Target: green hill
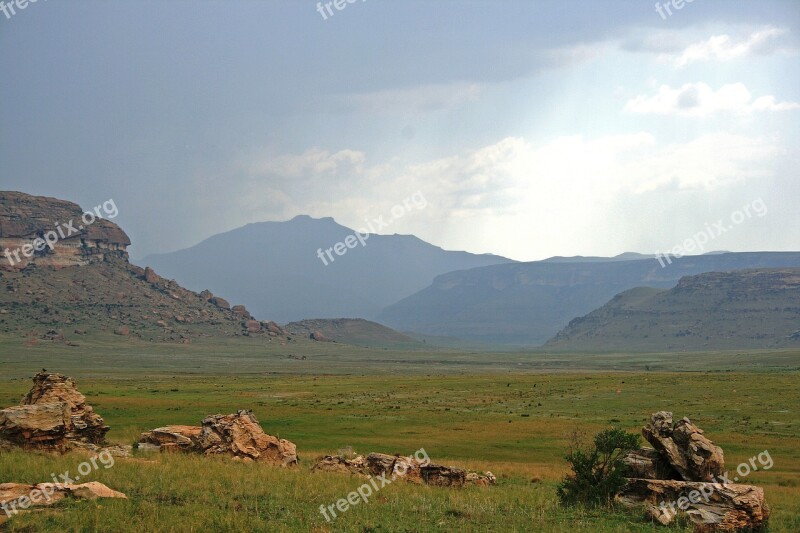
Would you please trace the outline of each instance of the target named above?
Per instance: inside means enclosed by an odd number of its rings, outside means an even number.
[[[640,287],[620,293],[605,305],[583,317],[577,318],[544,346],[549,349],[576,351],[600,350],[645,351],[670,351],[799,347],[800,343],[800,269],[759,269],[727,272],[713,272],[683,278],[670,290]]]
[[[318,339],[347,344],[372,347],[412,348],[423,348],[424,344],[408,336],[380,324],[362,319],[343,319],[322,319],[304,320],[287,324],[285,328],[289,333],[301,337],[309,337],[313,334]]]

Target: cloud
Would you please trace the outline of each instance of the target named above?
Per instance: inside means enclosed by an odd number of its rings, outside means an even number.
[[[754,54],[770,54],[777,50],[779,38],[788,32],[783,29],[772,27],[767,27],[738,40],[726,34],[715,35],[706,40],[689,45],[681,53],[676,55],[673,60],[676,67],[680,68],[697,61],[727,61]]]
[[[643,114],[677,115],[695,117],[705,117],[719,113],[728,112],[741,114],[766,111],[784,111],[800,109],[800,103],[792,102],[776,102],[774,95],[762,96],[753,101],[751,94],[743,83],[728,84],[715,91],[708,84],[700,83],[688,83],[674,89],[666,85],[660,87],[654,96],[638,95],[627,102],[624,109],[629,112]]]

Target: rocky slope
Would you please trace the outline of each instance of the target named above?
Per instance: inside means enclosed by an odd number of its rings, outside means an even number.
[[[288,340],[285,331],[273,322],[255,320],[243,306],[232,306],[224,299],[205,291],[199,294],[185,289],[174,281],[163,278],[150,269],[144,269],[129,263],[126,248],[130,242],[124,232],[112,222],[97,219],[83,234],[57,242],[51,251],[34,255],[23,263],[0,267],[0,333],[18,336],[25,343],[52,342],[75,344],[84,335],[104,333],[147,340],[188,343],[196,338],[246,336],[268,342]],[[7,192],[0,194],[0,229],[4,246],[21,246],[32,243],[40,233],[55,224],[81,220],[82,210],[75,204],[61,200]]]
[[[727,272],[713,272],[682,278],[676,287],[668,290],[637,288],[619,294],[605,305],[583,317],[572,320],[568,326],[546,344],[547,348],[562,350],[632,350],[665,351],[716,349],[800,347],[800,269],[759,269]]]

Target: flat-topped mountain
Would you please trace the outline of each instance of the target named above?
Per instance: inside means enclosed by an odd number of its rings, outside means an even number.
[[[130,240],[126,233],[107,218],[117,216],[117,209],[112,199],[98,206],[96,211],[84,212],[77,204],[63,200],[10,191],[0,191],[0,270],[19,270],[31,264],[59,267],[89,263],[110,256],[127,258],[127,250]]]
[[[256,314],[284,322],[301,320],[309,317],[326,318],[353,317],[372,318],[385,307],[429,285],[436,276],[450,271],[509,262],[507,258],[491,255],[477,255],[459,251],[447,251],[409,235],[369,235],[362,241],[356,238],[355,231],[337,223],[331,218],[316,219],[306,216],[299,216],[289,221],[256,223],[213,236],[190,248],[170,253],[148,256],[141,262],[195,290],[208,288],[214,292],[224,294],[244,304]],[[333,249],[343,252],[340,256]]]
[[[32,196],[16,192],[0,192],[0,242],[5,262],[0,264],[0,333],[17,335],[21,342],[36,343],[42,341],[72,343],[83,336],[105,332],[147,340],[188,343],[194,338],[245,336],[269,342],[274,338],[286,339],[286,332],[273,322],[255,320],[243,306],[232,306],[224,299],[205,291],[199,294],[183,288],[177,282],[163,278],[150,269],[143,269],[128,262],[127,247],[131,243],[124,231],[108,220],[86,216],[77,204],[52,198]],[[64,228],[62,239],[58,227],[75,227],[75,232]],[[54,245],[41,244],[49,239]],[[22,261],[16,261],[17,252]]]
[[[400,331],[407,331],[481,341],[492,344],[540,345],[558,333],[574,318],[584,315],[603,305],[620,292],[637,287],[672,288],[685,276],[709,272],[756,268],[800,268],[800,252],[747,252],[743,253],[724,253],[674,258],[662,268],[660,261],[653,258],[625,261],[592,261],[587,259],[577,262],[545,261],[496,265],[449,273],[438,277],[429,287],[387,308],[377,317],[378,321]]]
[[[681,278],[677,286],[669,290],[639,287],[623,292],[601,307],[585,316],[572,320],[568,326],[546,344],[549,349],[576,351],[620,350],[625,351],[662,351],[728,349],[754,349],[800,347],[800,269],[760,269],[725,272],[714,272]]]

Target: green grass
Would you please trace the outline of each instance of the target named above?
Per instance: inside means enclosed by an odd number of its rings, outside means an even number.
[[[118,460],[113,468],[95,471],[89,476],[129,495],[128,501],[69,502],[54,510],[15,517],[5,525],[11,531],[581,531],[619,532],[664,531],[637,514],[608,509],[586,510],[559,507],[554,490],[566,467],[563,458],[570,434],[576,429],[590,434],[612,424],[637,432],[652,411],[669,410],[692,419],[724,450],[728,469],[767,449],[775,462],[772,470],[753,472],[745,482],[763,486],[772,511],[771,532],[800,531],[800,377],[797,354],[788,352],[742,355],[739,372],[733,354],[695,354],[683,362],[682,372],[644,371],[644,365],[681,366],[664,355],[551,356],[543,354],[469,354],[441,351],[442,364],[433,364],[434,352],[396,352],[314,344],[267,348],[248,345],[193,344],[188,347],[126,343],[100,338],[71,352],[65,347],[36,346],[21,349],[13,338],[0,342],[0,405],[15,405],[30,386],[29,376],[42,367],[75,375],[79,388],[111,427],[109,441],[131,444],[141,431],[168,424],[198,424],[205,415],[252,408],[267,432],[296,442],[302,464],[296,469],[175,455],[159,455]],[[330,524],[319,514],[319,505],[333,504],[364,482],[348,475],[309,472],[315,458],[348,446],[364,453],[372,451],[409,454],[423,447],[435,462],[495,472],[498,486],[457,490],[396,483],[383,489],[366,504],[358,504]],[[63,456],[15,452],[0,454],[0,482],[44,482],[52,472],[74,471],[85,457],[76,453]],[[305,361],[287,360],[287,349],[314,355]],[[719,370],[697,372],[702,363]],[[691,531],[687,525],[667,531]]]

